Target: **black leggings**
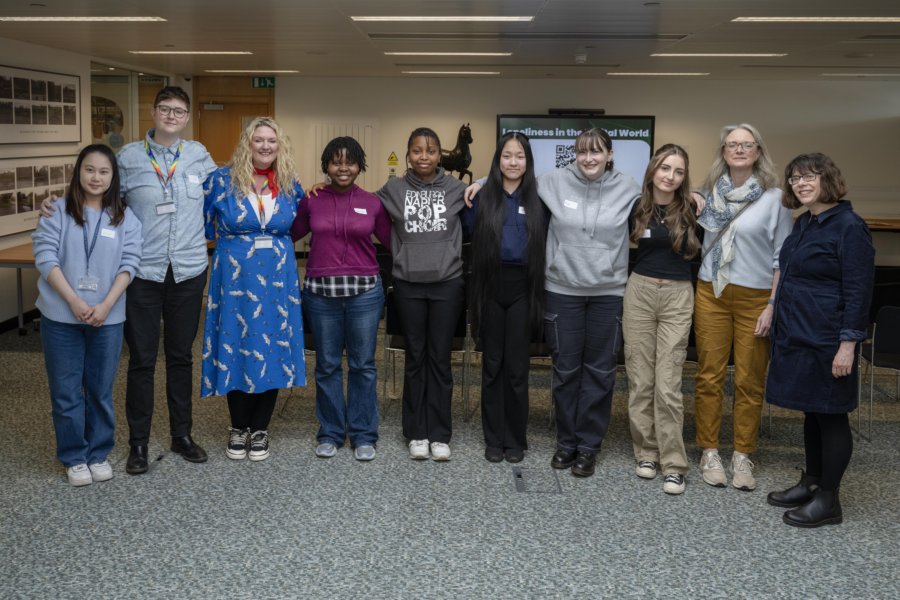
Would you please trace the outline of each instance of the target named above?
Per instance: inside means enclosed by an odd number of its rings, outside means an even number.
[[[274,389],[252,394],[237,390],[227,392],[227,399],[233,428],[242,430],[248,428],[253,432],[267,430],[277,402],[278,389]]]
[[[850,461],[853,443],[848,414],[830,414],[805,412],[804,434],[807,474],[812,477],[822,477],[818,487],[825,491],[837,491],[843,475]]]

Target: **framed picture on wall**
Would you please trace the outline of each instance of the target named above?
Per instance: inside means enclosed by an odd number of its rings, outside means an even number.
[[[0,144],[82,142],[80,76],[39,71],[35,71],[0,65]],[[4,206],[0,206],[1,214]]]
[[[64,196],[66,187],[74,172],[74,166],[77,158],[76,156],[55,156],[0,160],[0,236],[36,229],[39,216],[38,209],[42,200],[51,195]]]

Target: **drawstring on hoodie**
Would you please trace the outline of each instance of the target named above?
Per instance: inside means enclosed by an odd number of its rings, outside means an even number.
[[[335,237],[339,237],[338,222],[337,194],[332,190],[332,196],[334,208],[334,229]],[[345,242],[347,239],[347,218],[352,207],[352,200],[353,188],[351,188],[347,209],[344,216],[343,225],[343,231]],[[341,260],[341,264],[344,264],[349,244],[345,243]]]
[[[583,213],[583,223],[582,230],[586,232],[587,212],[587,200],[589,193],[590,185],[594,182],[588,179],[583,200],[582,199]],[[596,225],[601,211],[598,206],[598,211],[589,236],[593,239],[596,228]],[[606,173],[600,178],[600,185],[599,196],[602,197],[602,189],[604,181],[606,177]]]

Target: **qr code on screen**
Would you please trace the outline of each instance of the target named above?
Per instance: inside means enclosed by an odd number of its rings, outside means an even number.
[[[556,145],[556,168],[563,168],[575,160],[575,150],[574,145]]]

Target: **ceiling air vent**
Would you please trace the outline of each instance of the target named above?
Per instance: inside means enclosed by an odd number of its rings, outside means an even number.
[[[840,43],[900,43],[900,34],[871,34],[873,35],[867,35],[856,39],[843,41]]]

